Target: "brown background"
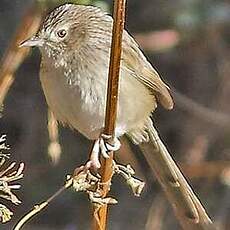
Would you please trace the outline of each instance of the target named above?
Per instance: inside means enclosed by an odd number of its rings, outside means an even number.
[[[221,179],[221,167],[229,161],[230,135],[230,109],[229,104],[230,92],[229,41],[230,3],[226,0],[179,0],[171,1],[149,0],[129,0],[128,4],[127,17],[127,28],[132,34],[171,29],[178,34],[180,40],[178,45],[170,49],[157,51],[148,49],[145,53],[165,80],[175,89],[184,95],[174,95],[176,103],[175,109],[169,112],[159,108],[154,116],[154,120],[163,139],[176,159],[184,169],[185,175],[189,176],[192,185],[210,214],[221,229],[230,229],[230,189]],[[60,141],[63,149],[63,153],[59,164],[53,168],[47,155],[48,135],[46,127],[47,121],[47,106],[41,88],[38,75],[40,55],[38,50],[34,49],[24,63],[17,72],[16,80],[5,100],[3,118],[0,119],[0,134],[6,133],[8,137],[8,143],[11,147],[12,160],[22,161],[26,163],[25,176],[22,182],[22,188],[18,194],[23,203],[18,207],[10,206],[15,213],[12,222],[0,227],[2,229],[12,229],[13,224],[26,212],[33,206],[53,193],[62,185],[66,175],[72,172],[76,166],[86,161],[88,149],[90,142],[83,137],[67,128],[60,128]],[[112,192],[119,200],[119,204],[112,208],[109,229],[144,229],[148,216],[158,224],[163,221],[162,229],[180,229],[170,207],[162,201],[161,192],[158,184],[152,179],[147,165],[143,158],[135,151],[140,163],[138,173],[148,184],[147,188],[141,198],[134,198],[131,193],[119,178],[115,179]],[[26,229],[40,230],[65,229],[63,230],[89,229],[90,223],[90,208],[85,194],[77,194],[69,190],[61,196],[41,214],[31,221]],[[33,1],[29,0],[0,0],[0,56],[2,56],[16,29],[22,16]],[[146,42],[142,37],[138,42],[146,46]],[[153,205],[151,215],[149,209]],[[225,179],[230,180],[226,175]]]

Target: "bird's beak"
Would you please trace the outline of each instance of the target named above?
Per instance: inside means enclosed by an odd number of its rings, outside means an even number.
[[[20,48],[23,47],[35,47],[33,46],[39,47],[43,46],[44,42],[44,40],[36,36],[34,36],[22,42],[19,46]]]

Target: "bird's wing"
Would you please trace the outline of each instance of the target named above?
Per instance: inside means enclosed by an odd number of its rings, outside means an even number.
[[[159,75],[156,71],[147,60],[132,37],[125,31],[124,32],[123,42],[122,59],[122,64],[123,68],[126,68],[137,80],[141,82],[153,91],[153,93],[163,106],[167,109],[172,109],[173,107],[173,101],[171,96],[169,92],[169,88],[161,79]]]

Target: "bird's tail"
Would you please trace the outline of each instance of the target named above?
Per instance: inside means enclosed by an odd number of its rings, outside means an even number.
[[[156,130],[153,125],[150,119],[147,125],[147,131],[149,135],[150,141],[148,142],[142,143],[139,145],[143,153],[156,177],[163,189],[174,210],[175,215],[176,215],[184,229],[198,229],[215,229],[209,217],[205,211],[201,203],[186,180],[182,173],[170,155],[167,149],[161,140]]]

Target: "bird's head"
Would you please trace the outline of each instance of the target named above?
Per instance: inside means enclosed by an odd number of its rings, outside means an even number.
[[[98,8],[90,6],[86,6],[70,4],[65,4],[55,9],[46,17],[44,21],[41,25],[37,33],[32,37],[21,43],[20,47],[39,47],[42,53],[42,55],[46,55],[47,57],[57,61],[64,58],[68,58],[71,54],[81,52],[82,49],[88,49],[92,46],[103,40],[104,39],[100,39],[100,30],[105,28],[100,27],[101,23],[108,21],[108,16],[103,11]]]

